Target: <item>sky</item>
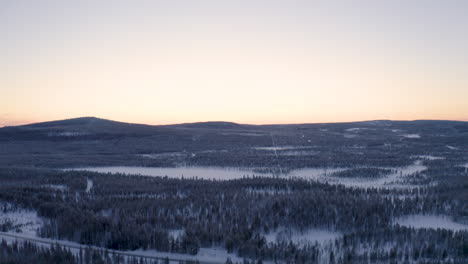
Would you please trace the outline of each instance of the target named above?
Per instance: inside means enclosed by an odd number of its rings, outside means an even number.
[[[0,126],[90,116],[135,123],[160,124],[205,121],[227,121],[256,124],[338,122],[383,119],[403,120],[430,119],[468,120],[468,0],[434,0],[316,0],[240,0],[234,1],[212,0],[135,0],[131,1],[115,0],[0,0]]]

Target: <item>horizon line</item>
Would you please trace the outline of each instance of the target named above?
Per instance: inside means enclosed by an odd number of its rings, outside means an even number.
[[[145,123],[122,121],[98,117],[94,116],[81,116],[69,118],[52,120],[40,121],[32,122],[34,121],[27,121],[23,123],[16,124],[12,124],[0,125],[0,128],[11,127],[24,126],[43,123],[53,122],[57,122],[69,120],[91,118],[109,121],[116,122],[139,125],[158,126],[169,126],[190,124],[205,123],[230,123],[242,125],[264,126],[273,125],[295,125],[318,124],[332,124],[355,123],[359,123],[380,121],[401,122],[428,121],[438,121],[461,122],[468,122],[468,119],[424,119],[426,118],[418,119],[378,119],[364,120],[342,121],[317,122],[283,123],[245,123],[223,120],[211,120],[203,121],[187,122],[177,123],[157,124]]]

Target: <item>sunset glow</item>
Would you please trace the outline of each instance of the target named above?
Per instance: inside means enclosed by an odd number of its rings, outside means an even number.
[[[417,119],[468,120],[468,5],[466,1],[172,1],[39,1],[7,0],[0,3],[0,126],[86,116],[92,116],[128,122],[156,124],[220,120],[255,124],[329,122],[382,119],[410,120]]]

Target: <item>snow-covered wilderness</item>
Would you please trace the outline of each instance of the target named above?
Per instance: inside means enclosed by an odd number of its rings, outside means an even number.
[[[220,122],[199,123],[168,126],[148,126],[121,123],[93,118],[83,118],[0,129],[0,263],[15,254],[54,263],[59,259],[64,263],[360,263],[468,263],[468,124],[464,122],[434,121],[397,122],[387,121],[350,123],[254,126]]]
[[[373,168],[376,169],[386,169],[390,171],[387,174],[378,176],[374,174],[370,177],[362,177],[365,171],[372,168],[366,167],[360,168],[360,177],[339,177],[337,172],[344,172],[354,173],[352,168],[306,168],[282,172],[277,171],[273,172],[266,168],[254,169],[227,168],[213,167],[178,167],[170,168],[160,167],[156,168],[146,167],[96,167],[67,169],[67,170],[88,171],[103,173],[108,173],[132,175],[157,176],[175,178],[196,178],[210,180],[228,180],[257,177],[300,178],[340,185],[365,188],[371,187],[394,188],[412,188],[411,184],[405,182],[405,178],[413,176],[427,169],[420,160],[416,160],[412,165],[402,167],[386,168]]]

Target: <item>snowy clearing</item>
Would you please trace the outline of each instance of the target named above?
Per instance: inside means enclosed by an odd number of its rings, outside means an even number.
[[[221,133],[221,135],[232,136],[230,135],[246,136],[252,136],[256,137],[261,136],[268,136],[268,134],[262,133],[253,133],[255,132],[249,133],[250,132],[238,133],[232,132],[230,133]]]
[[[323,178],[329,179],[328,175],[329,177],[332,173],[343,171],[348,169],[346,168],[303,168],[305,169],[300,169],[291,171],[289,174],[290,176],[303,178],[305,179],[320,180],[318,181],[323,180]]]
[[[86,190],[87,193],[91,193],[90,192],[93,187],[93,181],[89,179],[87,179],[87,183]]]
[[[83,136],[90,135],[90,134],[86,132],[74,131],[64,131],[66,132],[49,133],[48,134],[49,137],[72,137]]]
[[[82,168],[68,169],[71,170],[81,170],[98,172],[103,173],[121,173],[130,175],[135,174],[135,175],[156,176],[166,176],[172,178],[189,178],[196,177],[202,179],[207,179],[228,180],[254,176],[270,177],[275,176],[271,173],[267,172],[253,172],[252,170],[236,168],[204,167],[183,167],[167,168],[145,167],[90,167],[88,168]],[[346,170],[346,168],[308,168],[304,169],[294,170],[287,174],[283,175],[283,177],[298,177],[315,180],[321,177],[325,177],[330,174],[339,171]]]
[[[158,258],[162,259],[167,257],[172,260],[197,261],[204,263],[225,263],[228,257],[234,262],[242,263],[243,259],[233,254],[222,248],[200,248],[197,255],[182,254],[178,253],[161,252],[153,250],[139,250],[129,251],[107,250],[110,254],[114,253],[123,255],[127,258],[132,256],[139,257],[143,257]],[[14,241],[29,241],[39,246],[50,248],[51,245],[58,244],[67,248],[74,254],[79,254],[79,249],[90,247],[87,245],[81,244],[65,240],[60,240],[45,238],[41,238],[23,234],[0,232],[0,240],[3,239],[10,243]],[[99,247],[91,246],[94,249],[104,249]],[[170,261],[170,263],[180,263],[177,261]],[[263,262],[267,264],[271,262]]]
[[[404,135],[400,135],[406,138],[420,138],[422,137],[418,134],[402,134]]]
[[[55,190],[64,191],[68,189],[69,188],[65,185],[51,184],[46,184],[48,185],[43,185],[43,187],[49,188]]]
[[[272,195],[285,194],[292,193],[292,190],[286,188],[282,189],[266,188],[257,188],[247,187],[249,188],[245,188],[245,191],[249,193],[254,193],[268,195]]]
[[[468,230],[468,225],[465,225],[455,222],[446,216],[434,215],[411,215],[409,216],[403,217],[396,219],[394,223],[404,226],[418,228],[447,229],[451,230],[456,231]]]
[[[143,250],[127,251],[129,252],[143,256],[158,257],[164,258],[166,257],[174,259],[189,260],[195,261],[197,260],[201,262],[221,263],[225,263],[228,257],[234,262],[242,263],[243,259],[239,257],[232,253],[228,253],[226,249],[220,248],[200,248],[198,254],[193,256],[188,254],[172,253],[160,252],[153,250]]]
[[[320,153],[318,151],[308,150],[288,150],[284,151],[280,151],[276,153],[280,156],[303,156],[316,155]]]
[[[415,158],[427,160],[438,160],[445,159],[445,157],[434,156],[428,155],[418,155],[414,156],[411,156],[411,158]]]
[[[21,209],[17,209],[15,210],[8,210],[5,212],[0,213],[0,225],[10,223],[11,225],[8,231],[16,232],[34,236],[36,236],[38,230],[42,227],[43,223],[42,219],[37,216],[37,212],[31,210]]]
[[[134,175],[157,176],[166,176],[172,178],[190,178],[194,177],[202,179],[213,179],[226,180],[237,179],[254,175],[270,176],[270,174],[264,173],[255,173],[251,170],[231,168],[209,167],[177,167],[173,168],[161,167],[90,167],[88,168],[82,168],[70,169],[73,170],[81,170],[98,172],[103,173],[121,173],[131,175],[136,174]]]
[[[332,242],[336,239],[341,237],[343,235],[340,233],[331,231],[323,229],[310,229],[303,232],[298,231],[284,228],[278,228],[278,229],[265,235],[266,243],[280,243],[284,242],[288,243],[291,242],[297,245],[303,246],[304,245],[317,243],[322,245],[327,243]]]
[[[152,159],[163,158],[170,157],[174,157],[183,156],[187,155],[187,153],[179,152],[167,152],[169,153],[164,153],[146,154],[138,154],[138,156],[145,158]]]
[[[347,187],[364,188],[384,188],[391,189],[412,188],[406,184],[403,185],[405,178],[416,173],[421,172],[428,168],[422,164],[421,160],[417,160],[411,165],[399,168],[382,168],[385,169],[396,169],[397,171],[386,176],[378,178],[354,178],[332,177],[331,175],[335,172],[343,171],[347,169],[345,168],[317,169],[307,169],[297,170],[290,172],[290,175],[308,179],[310,179],[331,184],[342,184]]]
[[[465,164],[460,166],[461,167],[465,168],[465,173],[468,173],[468,163]]]
[[[356,131],[367,129],[365,128],[350,128],[346,129],[346,131],[351,132],[358,132]]]
[[[185,230],[183,229],[170,229],[172,230],[168,230],[168,232],[169,236],[173,238],[174,239],[178,239],[183,238],[181,237],[185,234]]]
[[[287,150],[295,150],[300,149],[309,148],[311,147],[297,146],[273,146],[271,147],[253,147],[253,149],[258,150],[276,151]]]

